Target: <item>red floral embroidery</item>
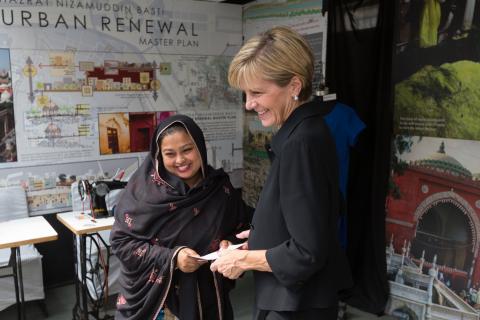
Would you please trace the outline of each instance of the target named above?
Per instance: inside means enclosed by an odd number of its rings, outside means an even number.
[[[122,305],[126,304],[126,300],[124,296],[120,294],[117,299],[117,305]]]
[[[162,179],[160,175],[158,174],[156,170],[153,170],[151,174],[150,175],[152,179],[153,182],[159,186],[164,185],[168,187],[172,188],[166,181]]]
[[[200,213],[200,209],[196,208],[193,208],[194,217],[195,216],[196,216]]]
[[[227,186],[222,187],[224,188],[224,192],[228,195],[230,194],[230,188]]]
[[[154,269],[151,273],[148,280],[149,283],[155,283],[157,278],[158,269]]]
[[[146,252],[146,248],[142,248],[141,247],[137,248],[134,252],[134,256],[135,255],[139,257],[143,257],[144,256]]]
[[[148,280],[149,283],[158,284],[162,284],[164,279],[164,277],[162,276],[158,276],[158,269],[154,269],[151,273]]]
[[[126,213],[125,216],[125,220],[124,220],[128,227],[131,228],[133,227],[133,217],[132,219],[128,213]]]
[[[152,179],[152,180],[155,184],[160,185],[165,184],[165,182],[163,180],[155,170],[154,169],[151,175]]]

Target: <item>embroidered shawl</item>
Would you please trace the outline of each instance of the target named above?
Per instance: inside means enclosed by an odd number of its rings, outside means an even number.
[[[193,120],[183,115],[175,115],[161,122],[154,133],[149,154],[143,163],[130,179],[115,209],[115,219],[110,238],[113,252],[121,261],[121,272],[120,283],[122,288],[117,299],[117,310],[116,319],[156,319],[161,309],[166,305],[181,320],[212,319],[232,319],[233,315],[227,293],[233,286],[231,281],[216,273],[211,273],[208,263],[192,273],[184,273],[179,270],[175,270],[178,251],[185,246],[191,248],[201,255],[217,250],[221,239],[234,240],[237,232],[248,229],[252,211],[242,200],[239,192],[233,188],[226,173],[221,169],[216,170],[207,165],[207,154],[203,133]],[[179,178],[166,170],[159,154],[158,139],[161,133],[174,123],[181,123],[192,138],[201,156],[203,181],[191,189]]]

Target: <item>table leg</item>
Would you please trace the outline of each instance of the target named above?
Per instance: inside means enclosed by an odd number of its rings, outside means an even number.
[[[81,287],[82,309],[82,313],[84,317],[85,320],[88,320],[88,310],[87,291],[88,289],[86,281],[86,235],[82,235],[78,238],[80,238],[80,258],[81,280]]]
[[[21,304],[22,320],[25,320],[25,309],[24,290],[23,282],[22,265],[20,251],[20,247],[16,247],[17,254],[16,255],[17,260],[18,276],[19,280],[20,296]]]
[[[74,276],[75,276],[74,280],[75,288],[76,300],[75,305],[72,311],[73,316],[73,320],[77,320],[81,318],[80,297],[80,291],[79,276],[78,272],[79,262],[77,246],[77,237],[74,233],[73,236],[73,240],[74,270]]]
[[[18,274],[17,271],[18,271],[17,266],[17,253],[16,248],[12,247],[11,250],[11,259],[13,275],[15,291],[17,310],[17,312],[18,320],[22,320],[22,311],[19,296]]]

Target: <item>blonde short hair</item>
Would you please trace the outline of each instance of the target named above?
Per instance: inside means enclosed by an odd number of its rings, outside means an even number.
[[[314,57],[311,48],[305,39],[297,32],[287,27],[275,27],[263,33],[253,37],[246,42],[235,56],[232,61],[229,68],[228,77],[229,84],[233,87],[240,88],[260,76],[263,80],[272,81],[281,87],[288,85],[291,79],[296,75],[302,83],[302,89],[299,95],[300,102],[306,100],[312,95],[312,82],[314,70]]]

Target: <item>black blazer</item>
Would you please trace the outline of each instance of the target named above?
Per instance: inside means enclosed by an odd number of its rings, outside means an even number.
[[[353,284],[346,257],[339,244],[337,233],[338,216],[340,211],[341,198],[338,179],[338,163],[336,154],[335,143],[322,117],[328,112],[326,105],[318,101],[307,103],[295,109],[273,138],[271,146],[272,165],[259,199],[253,219],[248,243],[251,250],[267,249],[266,257],[273,273],[254,271],[257,308],[264,310],[291,311],[313,308],[324,308],[337,305],[337,291],[348,288]]]

